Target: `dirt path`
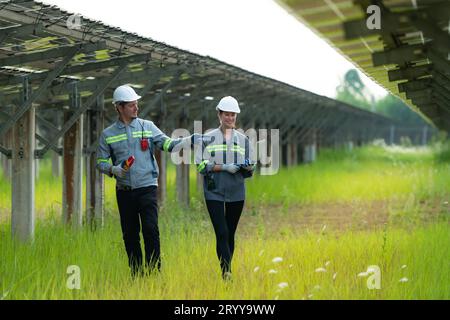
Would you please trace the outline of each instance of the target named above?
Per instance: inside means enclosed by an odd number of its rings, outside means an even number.
[[[239,233],[245,236],[252,236],[256,233],[265,236],[281,236],[289,234],[303,234],[309,231],[321,232],[321,230],[342,232],[348,230],[374,230],[384,228],[386,223],[390,226],[405,226],[434,221],[450,214],[449,199],[437,198],[424,201],[417,201],[413,199],[399,200],[367,201],[357,201],[338,203],[329,203],[298,205],[287,207],[280,205],[265,205],[246,204],[239,225]],[[0,224],[10,219],[10,209],[0,208]],[[43,210],[37,210],[36,218],[42,218],[49,214]]]
[[[245,234],[253,234],[257,231],[272,235],[277,234],[282,235],[288,233],[300,234],[310,231],[320,232],[322,229],[340,232],[348,230],[370,230],[383,229],[387,224],[391,226],[408,226],[414,224],[435,221],[443,216],[450,214],[450,207],[448,201],[441,199],[435,199],[426,201],[413,201],[409,200],[399,201],[386,200],[382,201],[356,201],[341,203],[333,203],[298,205],[287,208],[282,206],[272,205],[266,207],[262,206],[248,205],[241,219],[239,230]]]

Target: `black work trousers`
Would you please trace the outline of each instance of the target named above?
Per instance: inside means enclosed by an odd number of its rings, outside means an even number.
[[[161,266],[160,253],[160,240],[158,222],[157,186],[150,186],[131,190],[116,190],[116,194],[120,217],[123,238],[131,272],[133,276],[144,274],[143,261],[140,240],[140,236],[141,224],[144,242],[145,252],[145,266],[149,271],[160,270]]]
[[[216,250],[219,261],[223,277],[227,272],[231,272],[231,265],[234,249],[235,242],[234,241],[235,234],[237,227],[244,205],[244,201],[231,202],[227,202],[210,200],[206,200],[207,208],[212,222],[216,237]]]

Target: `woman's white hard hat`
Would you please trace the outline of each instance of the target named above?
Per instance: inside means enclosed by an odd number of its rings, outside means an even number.
[[[226,96],[221,99],[216,107],[216,110],[224,111],[227,112],[240,113],[240,110],[238,102],[234,97],[230,96]]]

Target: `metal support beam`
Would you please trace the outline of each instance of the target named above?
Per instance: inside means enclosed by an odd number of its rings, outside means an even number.
[[[18,120],[25,112],[31,108],[33,102],[46,90],[49,85],[63,70],[73,57],[77,54],[81,47],[77,46],[77,47],[71,49],[67,56],[48,74],[46,78],[40,86],[32,95],[29,99],[23,102],[22,104],[9,120],[0,128],[0,136],[4,134]]]
[[[79,116],[76,120],[65,133],[63,141],[63,198],[62,202],[63,218],[63,223],[70,224],[74,227],[81,227],[82,223],[82,168],[83,124],[83,118]],[[81,98],[76,83],[74,83],[72,92],[70,96],[70,103],[73,108],[81,109]],[[66,111],[64,117],[67,123],[73,116],[72,111]]]
[[[42,60],[48,60],[66,56],[71,54],[75,47],[73,46],[62,47],[52,48],[47,50],[35,52],[21,54],[10,56],[11,57],[0,58],[0,65],[5,66],[11,66],[18,65],[23,66],[29,63]],[[86,53],[98,50],[106,49],[106,45],[104,41],[100,41],[93,44],[90,43],[84,44],[78,52],[79,53]],[[44,79],[48,73],[44,72],[45,73],[39,73],[39,78],[31,78],[29,80]],[[77,45],[77,49],[78,47],[81,45]]]
[[[178,71],[172,78],[163,88],[149,103],[145,105],[143,109],[141,110],[140,115],[144,119],[150,111],[153,106],[160,100],[162,95],[178,80],[182,73],[181,71]]]
[[[426,78],[426,79],[415,80],[411,80],[406,82],[399,83],[398,86],[399,92],[415,91],[429,88],[431,83],[431,79],[430,78]]]
[[[51,142],[37,133],[35,134],[37,140],[38,140],[45,145],[49,145],[52,150],[59,155],[62,155],[62,148],[61,148],[56,144],[52,142]],[[40,159],[42,158],[38,151],[39,150],[35,150],[35,155],[36,159]]]
[[[157,194],[158,198],[158,202],[163,205],[164,205],[167,199],[167,170],[168,154],[158,149],[157,149],[155,153],[155,157],[159,167],[158,186]],[[166,128],[167,112],[165,101],[161,101],[160,108],[159,116],[155,120],[159,128],[164,132],[166,132],[167,126]]]
[[[106,79],[101,83],[97,89],[88,99],[84,105],[79,107],[76,112],[73,113],[71,117],[66,121],[62,127],[61,131],[57,133],[51,141],[52,144],[56,143],[59,138],[66,133],[85,111],[93,105],[100,94],[102,94],[112,81],[114,81],[126,67],[126,65],[121,65],[115,71],[110,78]],[[42,156],[47,152],[50,146],[48,143],[42,150],[39,150],[39,155]]]
[[[432,64],[428,64],[428,65],[417,66],[413,67],[402,68],[388,71],[388,75],[389,81],[407,80],[411,80],[415,79],[429,75],[432,69],[433,69],[433,65]]]
[[[176,165],[176,197],[178,202],[181,206],[186,208],[189,207],[189,193],[190,195],[189,188],[189,167],[190,167],[189,163],[185,164],[184,162],[180,164]],[[178,128],[185,128],[187,124],[186,123],[187,118],[179,118]],[[180,155],[182,158],[183,154],[183,150],[181,150]]]
[[[27,25],[22,25],[10,26],[2,28],[0,28],[0,45],[6,39],[10,36],[17,34],[33,34],[35,35],[41,33],[43,29],[43,27],[42,23],[37,23],[39,24]]]
[[[409,46],[399,47],[394,49],[378,52],[372,53],[373,66],[379,66],[391,64],[405,64],[403,63],[414,61],[426,59],[425,49],[423,45],[407,45]]]
[[[35,221],[35,159],[34,155],[35,141],[35,110],[31,105],[22,114],[14,124],[12,131],[13,138],[12,145],[12,162],[14,165],[12,168],[12,218],[11,222],[12,230],[12,236],[21,241],[32,241],[34,237]],[[24,103],[31,97],[31,87],[27,78],[23,78],[23,88],[22,99]]]
[[[93,230],[103,226],[104,222],[104,176],[100,171],[96,169],[96,153],[87,154],[86,181],[86,207],[87,221]],[[97,140],[101,133],[104,127],[104,114],[103,110],[104,106],[104,96],[100,95],[97,100],[95,110],[91,110],[87,111],[87,121],[86,125],[87,139],[87,147],[89,148],[91,144]]]
[[[409,99],[414,99],[418,97],[430,97],[432,93],[432,89],[430,88],[428,88],[426,89],[414,91],[407,91],[406,93],[406,97]]]

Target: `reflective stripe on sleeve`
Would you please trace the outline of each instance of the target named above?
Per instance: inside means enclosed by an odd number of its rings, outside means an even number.
[[[200,172],[205,168],[209,161],[208,160],[204,160],[197,166],[197,170]]]
[[[168,149],[170,145],[173,140],[170,138],[169,138],[164,142],[163,146],[163,150],[166,151],[168,151]]]

